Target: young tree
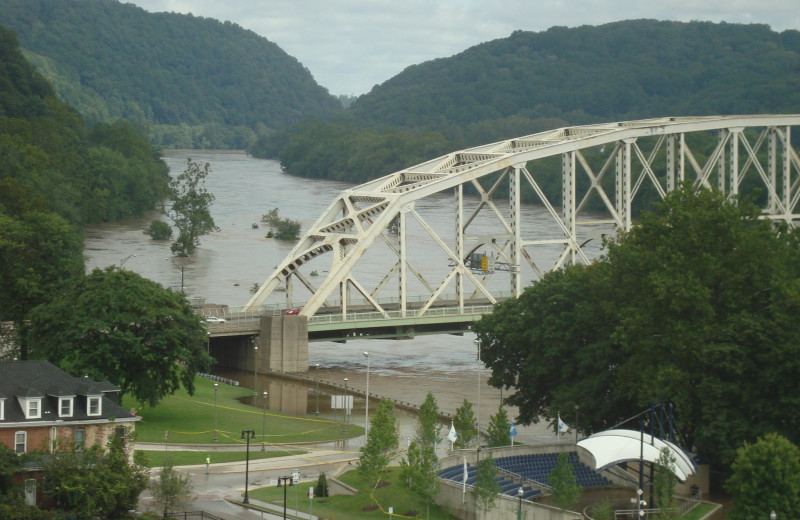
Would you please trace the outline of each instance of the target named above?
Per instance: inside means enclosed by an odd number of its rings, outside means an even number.
[[[453,445],[457,449],[462,449],[468,447],[476,436],[476,422],[473,410],[472,403],[464,398],[463,404],[457,408],[453,417],[453,425],[457,433],[457,438]]]
[[[169,183],[169,204],[162,207],[162,213],[170,219],[178,230],[178,236],[171,246],[172,253],[177,256],[187,256],[193,254],[198,246],[200,237],[218,230],[211,215],[210,208],[215,199],[214,195],[208,192],[205,187],[205,179],[210,172],[210,163],[202,165],[187,158],[187,168],[179,175],[171,179]]]
[[[314,493],[315,497],[328,497],[328,484],[326,476],[323,471],[318,477],[317,483],[315,487]]]
[[[49,303],[39,306],[31,314],[28,335],[32,358],[49,360],[74,376],[88,375],[98,381],[108,380],[143,403],[154,406],[166,395],[170,395],[182,385],[192,395],[195,373],[208,371],[212,359],[206,353],[207,335],[203,324],[184,297],[130,271],[110,267],[105,270],[95,269],[68,290],[54,295]]]
[[[571,465],[568,459],[568,453],[563,452],[558,455],[557,463],[548,478],[548,482],[551,487],[551,498],[556,506],[562,509],[567,509],[576,503],[581,494],[581,488],[578,484]]]
[[[665,446],[661,451],[656,462],[656,468],[653,483],[655,498],[656,503],[651,505],[659,509],[656,515],[658,520],[671,520],[678,517],[678,513],[675,509],[675,497],[674,499],[675,487],[678,480],[672,470],[675,466],[676,460],[671,451]]]
[[[747,520],[755,518],[767,518],[771,511],[775,511],[778,519],[800,518],[800,449],[783,436],[775,433],[771,433],[759,438],[754,444],[746,443],[737,450],[737,456],[731,468],[731,474],[725,484],[725,488],[731,496],[734,508],[728,515],[732,520]]]
[[[488,447],[496,447],[507,446],[511,444],[510,427],[510,423],[508,419],[507,413],[501,404],[496,415],[490,416],[490,421],[488,427]]]
[[[52,489],[52,495],[57,502],[59,508],[79,518],[121,518],[137,506],[139,494],[147,487],[149,470],[143,464],[143,456],[138,452],[131,458],[134,443],[132,435],[126,430],[125,437],[115,434],[110,436],[106,450],[97,444],[85,449],[78,451],[75,446],[67,447],[61,444],[44,465],[45,477]]]
[[[394,406],[391,400],[384,398],[379,403],[376,411],[372,416],[367,441],[361,449],[359,471],[369,483],[370,487],[375,488],[379,483],[386,470],[391,458],[398,446],[397,424],[394,412]]]
[[[422,446],[435,446],[437,441],[441,426],[439,419],[440,414],[436,400],[432,393],[428,392],[424,401],[420,407],[418,414],[418,420],[416,428],[416,440]]]
[[[169,513],[178,511],[185,508],[191,501],[192,485],[190,475],[183,475],[175,471],[174,467],[170,464],[162,468],[162,469],[157,479],[151,479],[149,486],[158,507],[157,511],[163,511],[163,519],[167,520]]]
[[[497,481],[497,469],[491,454],[478,461],[475,481],[472,491],[472,495],[475,503],[476,515],[479,507],[485,516],[488,509],[493,506],[500,491],[500,487]]]
[[[430,506],[439,489],[437,474],[437,458],[434,445],[421,445],[416,440],[410,443],[406,457],[401,462],[401,478],[408,483],[411,490],[426,505],[426,517],[429,518]]]

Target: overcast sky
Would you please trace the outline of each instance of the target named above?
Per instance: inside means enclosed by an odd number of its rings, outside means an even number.
[[[684,21],[695,20],[736,23],[765,23],[775,30],[800,29],[800,3],[796,0],[442,0],[226,0],[123,0],[137,5],[148,11],[185,13],[233,22],[274,42],[309,69],[317,82],[334,94],[360,95],[401,72],[406,67],[436,58],[449,57],[477,44],[509,36],[514,30],[541,31],[553,26],[596,25],[619,20],[644,18]]]

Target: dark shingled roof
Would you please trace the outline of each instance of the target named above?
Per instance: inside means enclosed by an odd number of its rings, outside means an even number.
[[[101,419],[130,417],[130,412],[117,404],[119,389],[107,381],[99,383],[88,378],[71,376],[48,361],[32,360],[0,362],[0,397],[5,398],[5,419],[0,422],[0,426],[11,423],[38,422],[59,420],[66,423],[91,421]],[[42,411],[40,419],[26,419],[17,397],[42,397]],[[87,396],[102,396],[102,414],[98,416],[87,416]],[[74,396],[72,417],[58,417],[59,397],[69,397]]]

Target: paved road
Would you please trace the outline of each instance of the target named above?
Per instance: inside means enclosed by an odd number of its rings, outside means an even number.
[[[264,513],[225,500],[241,501],[245,486],[245,462],[210,464],[207,475],[205,465],[185,466],[176,469],[182,473],[190,476],[196,497],[189,509],[211,513],[227,520],[245,520],[282,518],[282,509],[276,508],[276,514]],[[333,475],[358,460],[358,453],[351,451],[323,449],[310,451],[304,455],[281,457],[251,461],[249,465],[249,489],[276,484],[277,477],[290,475],[296,468],[300,473],[301,485],[297,487],[297,491],[305,490],[298,500],[301,512],[307,504],[306,494],[308,487],[316,483],[319,473],[324,472],[328,475]],[[147,489],[140,497],[140,510],[153,509],[155,505],[150,493]],[[287,506],[294,510],[294,500],[290,497]],[[159,469],[154,469],[150,475],[157,476]],[[251,505],[267,505],[251,500]]]

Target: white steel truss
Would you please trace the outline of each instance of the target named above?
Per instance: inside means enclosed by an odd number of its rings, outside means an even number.
[[[492,262],[508,271],[507,296],[517,297],[524,288],[524,277],[539,278],[547,271],[575,262],[588,263],[592,257],[584,246],[601,232],[631,229],[637,198],[661,199],[685,179],[697,186],[715,187],[732,198],[738,195],[745,181],[765,192],[764,217],[793,224],[800,218],[800,160],[791,140],[791,128],[800,124],[800,115],[756,115],[744,116],[676,117],[562,128],[458,151],[342,191],[244,307],[255,311],[282,292],[286,307],[303,300],[302,315],[313,316],[324,307],[344,317],[354,308],[354,295],[369,311],[387,314],[388,307],[381,296],[391,295],[392,309],[422,317],[433,306],[463,307],[473,301],[496,303],[500,294],[488,282],[496,270],[470,262],[471,254],[481,247],[490,249]],[[421,201],[452,189],[453,237],[441,238],[416,207]],[[535,194],[552,223],[555,234],[532,237],[521,211],[521,189]],[[440,251],[448,266],[431,281],[431,274],[421,267],[408,230],[412,224]],[[537,172],[537,161],[555,157],[561,160],[561,203],[549,201]],[[384,248],[380,258],[392,257],[376,284],[359,281],[356,267],[376,247]],[[489,235],[470,233],[470,227],[481,213],[497,219]],[[303,269],[323,262],[327,276],[315,286]],[[559,249],[554,260],[541,260],[533,252],[540,247]],[[295,278],[308,293],[307,299],[296,298],[292,288]],[[500,189],[508,191],[500,202],[493,199]],[[705,146],[692,150],[689,143],[700,141]],[[478,195],[464,194],[467,185]],[[591,199],[595,208],[587,210]]]

